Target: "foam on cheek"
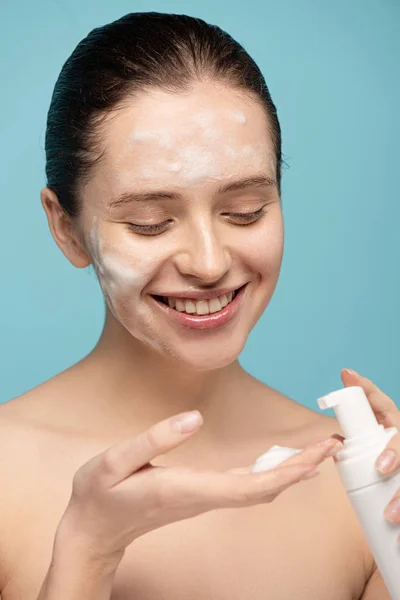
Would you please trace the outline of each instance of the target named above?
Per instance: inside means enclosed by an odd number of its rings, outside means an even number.
[[[114,316],[133,336],[143,340],[155,347],[161,348],[157,338],[146,335],[145,330],[151,328],[154,332],[154,326],[151,322],[151,314],[147,311],[140,296],[141,290],[151,278],[154,270],[154,261],[149,257],[145,257],[142,252],[135,261],[136,269],[131,265],[127,265],[122,259],[115,255],[103,251],[96,216],[89,231],[90,245],[94,266],[99,278],[99,282],[109,307]],[[132,256],[128,248],[125,254]]]

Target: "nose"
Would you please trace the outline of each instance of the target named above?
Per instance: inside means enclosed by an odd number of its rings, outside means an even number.
[[[230,269],[232,260],[230,252],[226,243],[220,231],[210,223],[207,223],[203,220],[197,219],[196,223],[190,228],[184,247],[176,256],[175,264],[181,274],[196,279],[198,283],[204,283],[211,284],[221,280]]]

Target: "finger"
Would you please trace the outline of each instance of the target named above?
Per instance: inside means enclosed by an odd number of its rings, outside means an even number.
[[[394,523],[400,523],[400,489],[394,497],[390,502],[385,509],[385,517],[390,521]]]
[[[351,386],[358,386],[362,387],[367,396],[378,422],[386,428],[394,426],[395,424],[392,416],[400,411],[394,401],[387,395],[375,384],[369,379],[349,369],[342,369],[341,376],[343,382],[346,387]]]
[[[204,421],[199,411],[193,411],[189,413],[181,413],[157,423],[142,433],[112,446],[86,463],[79,469],[80,477],[89,475],[94,478],[100,478],[103,485],[110,487],[114,486],[140,469],[147,467],[151,460],[173,449],[181,444],[198,430]],[[182,420],[192,415],[192,422]]]
[[[226,469],[225,473],[231,473],[231,475],[246,475],[246,473],[251,473],[251,470],[253,467],[252,463],[251,465],[247,465],[247,467],[236,467],[233,469]]]
[[[400,468],[400,433],[393,436],[385,448],[385,449],[378,457],[376,461],[375,465],[379,472],[384,473],[384,474],[393,472]]]
[[[343,449],[343,442],[344,438],[338,434],[327,437],[322,437],[309,444],[299,453],[281,462],[280,465],[286,465],[303,463],[318,464],[328,455],[334,447],[335,453]],[[239,475],[242,474],[250,473],[255,464],[253,463],[249,465],[226,470],[226,472]]]
[[[167,469],[162,472],[157,472],[156,482],[163,490],[163,500],[166,505],[172,504],[176,506],[177,498],[184,498],[185,505],[194,507],[199,506],[199,513],[220,508],[243,506],[250,504],[255,504],[263,499],[271,498],[271,500],[288,487],[316,470],[314,464],[299,464],[274,468],[267,472],[234,474],[229,472],[199,471],[177,468]]]
[[[322,438],[321,440],[307,444],[301,452],[287,459],[281,463],[281,466],[302,463],[308,463],[317,465],[324,461],[328,457],[332,456],[344,448],[343,443],[335,437],[330,436],[327,438]]]
[[[227,475],[227,479],[216,485],[213,496],[213,503],[215,507],[232,506],[244,506],[258,503],[266,499],[273,499],[288,487],[298,482],[309,475],[318,473],[313,464],[299,463],[295,465],[283,466],[279,466],[265,472],[254,473],[232,476]]]
[[[224,472],[236,475],[242,475],[251,473],[254,463],[251,464],[243,467],[238,467],[230,469],[228,469]]]

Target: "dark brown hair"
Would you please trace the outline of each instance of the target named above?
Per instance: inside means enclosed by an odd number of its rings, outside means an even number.
[[[105,119],[109,118],[136,94],[155,87],[168,92],[177,93],[190,90],[198,81],[212,80],[224,83],[246,94],[264,108],[269,126],[276,158],[276,178],[280,195],[281,190],[281,131],[276,109],[260,69],[242,46],[223,30],[200,19],[184,15],[149,12],[129,13],[113,22],[92,30],[76,47],[64,64],[55,85],[48,113],[45,142],[47,186],[55,192],[64,211],[73,218],[79,216],[83,189],[106,152],[102,147],[101,126]]]

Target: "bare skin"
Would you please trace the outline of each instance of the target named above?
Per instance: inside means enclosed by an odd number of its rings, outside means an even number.
[[[363,588],[373,569],[373,561],[337,476],[333,458],[328,458],[319,466],[320,476],[290,487],[270,504],[236,509],[216,510],[148,533],[129,546],[117,570],[114,582],[112,600],[175,598],[202,600],[210,598],[233,599],[251,596],[254,600],[270,597],[282,600],[292,597],[301,600],[355,600],[360,598]],[[83,422],[77,406],[82,399],[80,382],[93,375],[89,359],[82,362],[24,395],[0,407],[0,419],[2,456],[7,458],[0,467],[3,486],[1,512],[2,600],[35,600],[50,564],[54,535],[71,493],[71,480],[81,464],[127,435],[127,431],[112,414],[101,409],[91,414],[91,419]],[[247,465],[274,444],[301,448],[312,440],[341,431],[335,419],[311,411],[244,373],[247,386],[246,408],[242,396],[230,398],[237,407],[223,443],[200,441],[200,452],[196,435],[182,446],[152,463],[167,466],[177,465],[220,470]],[[106,399],[97,396],[84,400],[103,403]],[[90,383],[94,389],[98,381],[94,379]],[[134,427],[133,436],[141,430]]]

